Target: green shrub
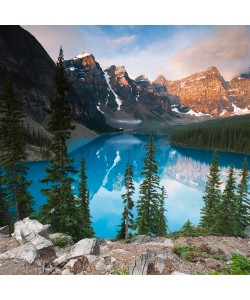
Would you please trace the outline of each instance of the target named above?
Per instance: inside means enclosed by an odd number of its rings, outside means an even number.
[[[59,246],[57,247],[63,248],[69,245],[69,241],[67,239],[59,237],[55,237],[57,238],[52,239],[52,242],[54,246]]]
[[[194,257],[194,253],[195,249],[194,247],[188,245],[182,246],[180,246],[176,245],[175,247],[174,245],[173,252],[175,253],[183,259],[186,260],[190,260]]]
[[[242,255],[237,253],[234,253],[230,258],[231,261],[229,265],[223,268],[222,267],[220,272],[214,271],[209,274],[210,275],[250,275],[250,259],[248,259]]]
[[[129,275],[129,273],[127,269],[125,268],[121,269],[123,270],[117,270],[117,268],[114,272],[114,275]]]

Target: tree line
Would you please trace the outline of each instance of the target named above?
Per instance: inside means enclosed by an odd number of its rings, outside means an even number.
[[[218,150],[232,151],[249,154],[250,152],[250,133],[249,129],[250,125],[250,115],[246,115],[244,116],[239,116],[230,118],[230,120],[222,120],[214,122],[210,121],[205,124],[197,126],[192,126],[188,128],[181,130],[173,134],[170,139],[172,143],[185,145],[195,147],[202,148],[206,148]]]

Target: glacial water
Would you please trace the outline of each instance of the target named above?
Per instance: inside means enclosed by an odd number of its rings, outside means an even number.
[[[70,156],[75,158],[74,165],[79,170],[82,155],[84,155],[86,162],[86,172],[88,177],[87,181],[90,192],[90,207],[94,229],[96,234],[99,238],[107,237],[111,238],[115,236],[119,227],[123,205],[121,196],[124,192],[124,180],[123,175],[128,159],[133,166],[134,174],[135,193],[133,198],[135,203],[139,197],[139,186],[143,179],[141,173],[143,165],[143,159],[145,155],[145,145],[148,141],[149,135],[129,134],[109,134],[93,139],[72,139],[69,144],[69,148]],[[162,135],[154,135],[154,140],[157,147],[156,159],[159,167],[160,184],[164,186],[167,192],[168,196],[165,202],[166,215],[170,232],[179,230],[186,220],[190,219],[192,223],[198,224],[200,217],[200,210],[203,205],[202,197],[210,163],[213,155],[212,151],[205,151],[181,147],[174,147],[170,145],[166,136]],[[39,190],[45,186],[40,181],[45,175],[44,169],[50,164],[46,161],[28,162],[29,170],[28,179],[33,181],[30,190],[36,202],[35,209],[47,201],[44,197]],[[245,156],[240,154],[221,152],[219,154],[219,160],[221,171],[221,178],[224,183],[227,175],[227,167],[232,163],[238,173],[240,170]],[[77,196],[77,182],[72,188]],[[248,156],[248,161],[250,166],[250,156]],[[136,209],[134,209],[134,214],[136,217]],[[77,175],[74,179],[78,180]]]

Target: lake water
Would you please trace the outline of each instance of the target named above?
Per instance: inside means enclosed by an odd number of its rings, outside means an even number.
[[[135,193],[133,198],[135,203],[139,197],[139,186],[143,179],[141,175],[145,153],[145,145],[148,141],[149,135],[129,134],[109,134],[93,139],[74,139],[70,141],[69,146],[70,157],[75,157],[74,165],[78,169],[83,154],[86,161],[86,172],[88,177],[87,181],[91,197],[90,207],[94,229],[96,234],[100,239],[106,237],[113,238],[117,233],[118,227],[123,209],[123,205],[121,195],[125,192],[123,187],[124,181],[123,174],[125,170],[128,158],[133,166],[134,174]],[[205,151],[181,147],[174,147],[169,144],[166,136],[162,135],[154,135],[154,141],[157,147],[156,159],[158,163],[160,179],[160,184],[165,186],[168,196],[165,203],[166,210],[166,215],[170,232],[179,230],[186,220],[190,219],[192,223],[198,224],[200,219],[200,210],[203,206],[203,202],[202,197],[210,163],[213,155],[213,151]],[[28,163],[29,169],[28,179],[33,181],[30,190],[36,202],[35,209],[47,201],[39,190],[45,186],[39,182],[45,175],[44,169],[50,164],[46,161]],[[236,168],[236,172],[240,170],[245,156],[240,154],[221,152],[219,154],[219,161],[221,169],[221,179],[224,183],[227,175],[227,168],[231,163]],[[77,196],[77,182],[74,187],[74,192]],[[248,161],[250,166],[250,157],[248,156]],[[134,216],[137,212],[134,208]],[[75,176],[76,181],[79,178]]]

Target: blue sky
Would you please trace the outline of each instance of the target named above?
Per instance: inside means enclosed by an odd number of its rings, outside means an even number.
[[[221,25],[217,26],[211,25],[206,26],[198,25],[191,25],[187,26],[181,25],[109,25],[31,25],[23,27],[33,34],[44,47],[54,61],[57,57],[60,45],[62,45],[64,50],[65,59],[71,59],[80,52],[85,51],[93,54],[104,70],[111,65],[123,65],[132,79],[144,73],[152,82],[159,74],[162,74],[169,80],[181,79],[189,75],[203,70],[211,66],[216,66],[227,81],[240,73],[247,71],[250,64],[250,27],[242,25],[226,26]]]

